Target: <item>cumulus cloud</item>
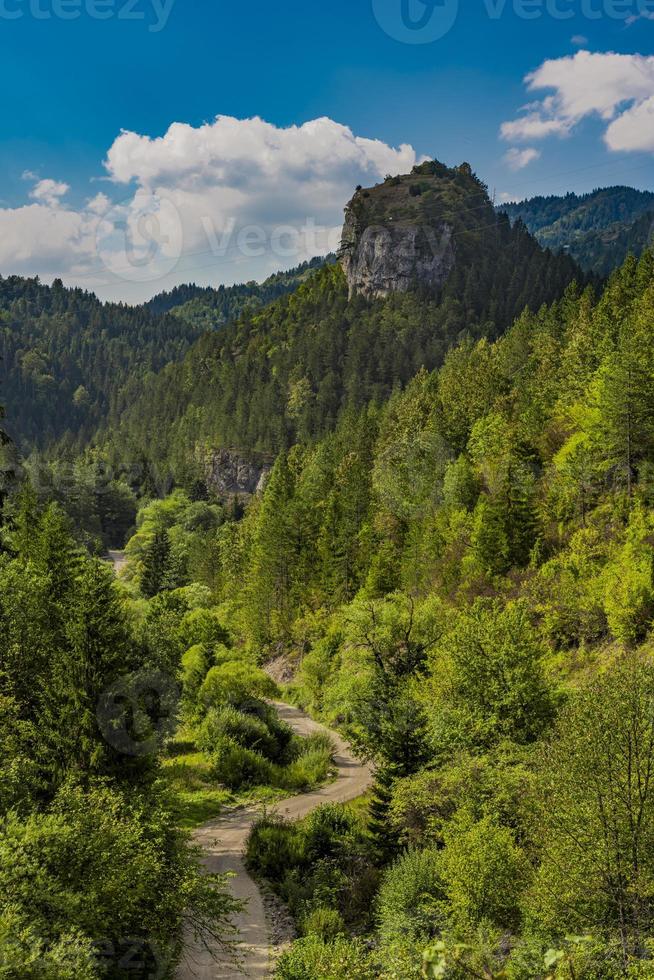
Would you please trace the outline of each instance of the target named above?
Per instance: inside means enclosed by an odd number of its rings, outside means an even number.
[[[199,127],[174,122],[163,136],[155,138],[123,130],[109,148],[104,163],[106,177],[114,190],[100,193],[75,209],[64,202],[69,186],[51,179],[38,180],[30,192],[31,205],[0,211],[0,272],[63,276],[111,297],[141,298],[181,281],[230,282],[292,265],[338,244],[343,209],[357,184],[376,183],[386,175],[406,172],[423,159],[409,144],[394,148],[380,141],[357,136],[349,128],[325,117],[282,129],[259,118],[244,119],[221,116]],[[121,288],[120,280],[136,288]]]
[[[66,195],[70,189],[68,184],[50,179],[44,179],[38,181],[30,193],[30,197],[51,207],[55,207],[58,203],[60,198]]]
[[[541,152],[535,148],[531,147],[521,149],[513,147],[505,154],[504,159],[511,171],[519,171],[541,157]]]
[[[553,90],[551,94],[527,105],[517,119],[503,123],[500,132],[505,140],[515,142],[531,141],[555,135],[561,137],[569,135],[582,120],[589,117],[598,118],[608,123],[604,139],[611,150],[654,150],[654,128],[652,124],[652,102],[654,98],[654,58],[635,54],[595,53],[581,51],[572,56],[545,61],[538,69],[526,77],[525,82],[529,92]]]

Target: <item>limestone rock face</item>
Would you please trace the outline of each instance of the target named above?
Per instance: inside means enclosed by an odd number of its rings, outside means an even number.
[[[414,289],[437,293],[449,277],[455,265],[455,245],[462,212],[471,214],[470,203],[476,194],[475,207],[493,211],[489,201],[476,183],[467,165],[452,170],[435,161],[415,167],[411,175],[389,178],[372,188],[358,188],[346,209],[340,256],[351,296],[358,294],[371,298],[383,298],[394,292],[406,292]],[[473,218],[473,223],[481,224],[481,212]]]
[[[271,467],[269,463],[254,459],[250,456],[226,449],[217,449],[208,451],[205,462],[206,481],[209,487],[219,496],[251,495],[261,491]]]
[[[369,298],[383,298],[394,292],[403,292],[422,287],[437,291],[447,279],[454,265],[454,250],[452,240],[452,227],[445,223],[415,226],[401,224],[371,225],[358,232],[354,226],[346,221],[341,257],[351,296],[361,294]]]

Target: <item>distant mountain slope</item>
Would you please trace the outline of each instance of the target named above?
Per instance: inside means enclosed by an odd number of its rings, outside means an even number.
[[[252,281],[231,286],[201,287],[194,284],[181,285],[168,292],[164,292],[152,298],[145,306],[151,313],[160,314],[171,312],[202,330],[214,329],[247,312],[253,313],[283,295],[292,292],[316,270],[325,264],[336,261],[336,256],[317,257],[286,272],[278,272],[259,284]]]
[[[42,285],[37,278],[0,277],[0,384],[7,407],[11,433],[23,450],[46,449],[63,440],[65,447],[75,451],[85,446],[100,426],[115,424],[125,408],[139,396],[147,377],[180,360],[204,331],[213,330],[247,310],[253,312],[278,297],[292,292],[327,260],[320,258],[269,278],[265,283],[204,290],[196,286],[180,286],[140,307],[103,303],[93,294],[80,289],[66,289],[59,280],[51,286]]]
[[[66,289],[59,280],[51,286],[42,285],[38,280],[14,276],[0,279],[0,386],[6,406],[11,433],[23,449],[45,448],[65,436],[72,447],[83,444],[103,421],[120,413],[137,395],[147,374],[159,372],[166,364],[180,359],[201,332],[180,318],[169,316],[157,317],[141,307],[102,303],[96,296],[80,289]]]
[[[615,186],[596,190],[586,195],[568,194],[564,196],[537,197],[517,203],[502,205],[499,210],[508,215],[512,223],[520,218],[542,245],[555,251],[566,251],[585,269],[605,277],[614,269],[620,267],[629,253],[639,256],[652,241],[654,229],[654,193],[621,186]]]
[[[483,186],[467,165],[452,170],[433,162],[369,190],[359,189],[348,208],[342,263],[319,270],[292,295],[283,297],[261,312],[244,314],[237,322],[203,336],[182,361],[149,380],[142,397],[125,413],[119,431],[106,434],[118,458],[149,457],[159,484],[184,477],[184,469],[204,446],[273,452],[296,441],[311,441],[332,431],[344,410],[360,410],[371,402],[382,402],[396,386],[406,384],[423,365],[430,369],[441,363],[448,349],[462,337],[498,337],[527,306],[533,310],[561,296],[570,282],[584,276],[571,259],[544,251],[522,225],[512,228],[507,217],[496,213]],[[431,258],[447,252],[446,271],[430,279]],[[365,284],[380,273],[384,287],[367,289]]]

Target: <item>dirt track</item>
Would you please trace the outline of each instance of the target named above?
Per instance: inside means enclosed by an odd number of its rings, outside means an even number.
[[[242,942],[244,958],[242,971],[216,961],[208,951],[190,946],[176,974],[177,980],[222,980],[245,978],[260,980],[269,976],[270,947],[265,914],[259,890],[246,872],[243,861],[243,852],[250,829],[261,808],[242,808],[194,831],[194,839],[204,849],[204,863],[209,872],[235,872],[230,886],[235,896],[248,902],[246,910],[237,920]],[[277,813],[292,820],[303,818],[319,805],[328,802],[347,802],[365,793],[371,782],[370,768],[355,760],[345,742],[335,732],[329,732],[336,746],[335,761],[338,772],[336,780],[322,789],[279,802],[274,808]],[[284,704],[275,704],[281,718],[289,723],[297,733],[303,735],[326,730],[298,709]]]

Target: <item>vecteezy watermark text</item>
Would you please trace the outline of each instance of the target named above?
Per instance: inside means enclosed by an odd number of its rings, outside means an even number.
[[[640,19],[654,19],[654,0],[476,0],[490,21],[500,20],[505,14],[512,13],[519,19],[533,21],[548,18],[559,21],[568,21],[576,17],[591,21],[598,21],[605,18],[613,21],[630,22]],[[429,44],[443,38],[454,26],[459,15],[460,0],[372,0],[372,7],[377,22],[392,39],[408,44]]]
[[[42,21],[58,20],[73,21],[84,17],[100,21],[113,19],[144,24],[150,33],[157,33],[163,30],[167,25],[175,0],[0,0],[0,20],[17,21],[26,18]]]

